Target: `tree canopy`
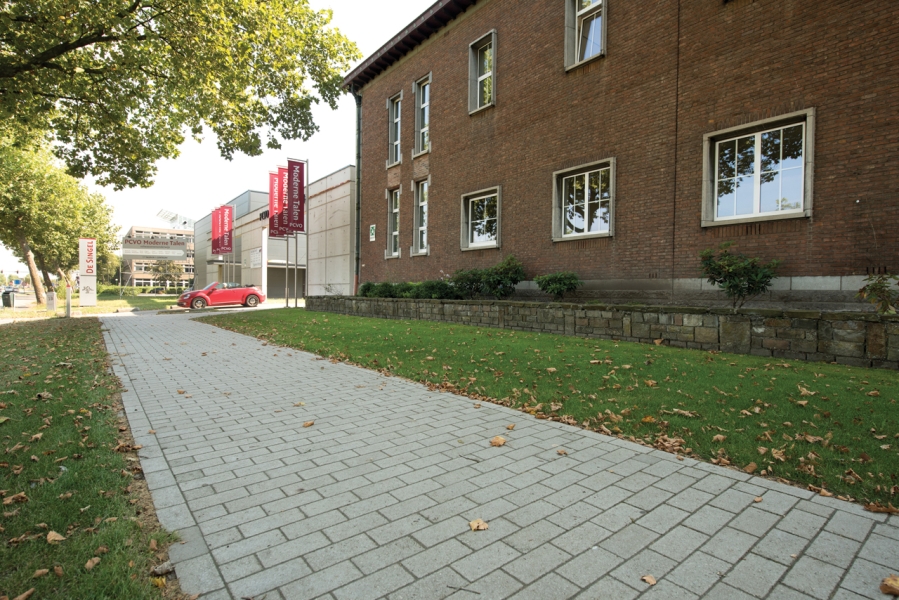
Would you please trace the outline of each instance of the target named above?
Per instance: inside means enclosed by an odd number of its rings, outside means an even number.
[[[170,285],[176,286],[180,283],[181,277],[184,273],[183,265],[173,260],[157,260],[152,265],[149,270],[153,275],[153,280],[160,285],[167,287]]]
[[[42,135],[55,141],[55,150],[75,176],[94,175],[99,183],[119,188],[151,185],[159,158],[175,157],[187,131],[199,138],[205,125],[215,133],[222,156],[230,159],[236,151],[258,156],[264,143],[268,148],[280,148],[280,139],[307,139],[318,129],[311,118],[311,105],[323,100],[335,109],[342,75],[359,55],[355,45],[329,25],[332,12],[311,10],[307,0],[143,0],[9,0],[0,4],[0,128],[17,137]]]

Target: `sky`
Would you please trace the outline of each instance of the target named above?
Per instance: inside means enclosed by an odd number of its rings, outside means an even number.
[[[320,130],[307,141],[283,141],[281,150],[266,150],[261,156],[249,157],[238,153],[230,162],[220,156],[213,136],[207,133],[202,143],[196,143],[189,136],[181,147],[179,158],[159,161],[155,184],[149,188],[138,188],[115,191],[111,188],[98,187],[87,181],[89,187],[104,194],[108,204],[114,208],[113,220],[124,232],[133,225],[165,227],[166,223],[155,216],[163,208],[198,220],[209,213],[213,208],[227,202],[249,189],[268,192],[268,172],[277,166],[286,164],[286,158],[309,159],[311,182],[355,162],[355,102],[351,96],[343,95],[335,112],[325,104],[313,108],[313,117]],[[366,0],[309,0],[314,9],[330,8],[333,12],[332,25],[357,44],[364,57],[368,57],[429,7],[435,0],[393,0],[389,2],[390,10],[384,10],[385,3]],[[7,249],[0,246],[0,270],[8,274],[18,271],[23,275],[28,271]]]

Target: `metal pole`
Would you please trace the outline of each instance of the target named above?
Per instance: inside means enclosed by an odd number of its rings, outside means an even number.
[[[308,294],[309,260],[309,251],[308,244],[309,240],[308,231],[308,219],[306,218],[308,214],[308,210],[306,210],[309,200],[309,184],[311,184],[311,176],[309,172],[309,159],[306,160],[306,183],[304,191],[305,200],[304,207],[305,214],[304,217],[304,234],[306,255],[305,260],[304,285],[304,299]]]
[[[285,308],[289,308],[289,241],[289,236],[285,235],[285,301]]]
[[[298,270],[298,233],[294,233],[295,251],[294,274],[294,297],[295,303],[294,307],[297,308],[298,306],[298,280],[297,276]]]

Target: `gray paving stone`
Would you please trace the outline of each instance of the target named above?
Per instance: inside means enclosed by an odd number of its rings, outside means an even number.
[[[611,577],[607,577],[595,583],[589,588],[578,595],[578,600],[609,600],[613,599],[618,600],[631,600],[639,595],[640,592],[633,588],[622,583],[616,579]]]
[[[285,598],[291,600],[310,600],[324,597],[329,592],[361,577],[362,573],[349,561],[345,561],[301,578],[294,582],[279,588]]]
[[[551,540],[553,544],[571,554],[576,555],[599,544],[603,540],[612,534],[611,532],[600,527],[592,523],[588,522],[580,525],[566,532]]]
[[[722,582],[720,582],[708,592],[708,597],[718,600],[754,600],[753,596],[729,586]]]
[[[649,589],[650,585],[640,579],[646,575],[651,575],[659,581],[678,563],[652,550],[645,549],[623,563],[611,572],[611,575],[626,584],[641,590]]]
[[[638,524],[654,531],[657,533],[662,534],[677,526],[677,524],[689,516],[688,512],[679,509],[668,505],[664,504],[655,508],[637,520]]]
[[[717,584],[731,566],[730,564],[702,552],[696,552],[691,555],[665,577],[666,579],[696,594],[703,595],[712,587]]]
[[[879,591],[879,586],[883,578],[891,573],[879,565],[857,557],[840,583],[840,587],[864,597],[875,597],[879,599],[885,598]],[[839,569],[820,562],[820,570],[827,576],[834,577]],[[804,589],[797,585],[790,585],[799,589]],[[806,559],[812,561],[815,559]]]
[[[454,539],[450,539],[438,545],[416,553],[401,562],[415,577],[423,577],[437,570],[445,567],[472,553],[471,549]]]
[[[712,555],[733,564],[740,560],[743,555],[758,541],[758,538],[737,530],[728,527],[721,530],[714,536],[702,547],[702,551]]]
[[[439,600],[455,594],[458,590],[467,586],[469,582],[450,568],[446,567],[436,572],[418,580],[388,596],[390,600],[417,600],[425,598]]]
[[[506,598],[523,587],[522,584],[501,570],[497,570],[465,586],[463,590],[458,591],[450,597],[453,600],[470,600],[472,597],[472,592],[476,592],[479,597],[490,598]]]
[[[773,529],[766,534],[753,548],[753,552],[770,559],[790,566],[801,553],[808,543],[808,540],[784,531],[777,529]]]
[[[812,597],[791,589],[783,585],[779,585],[768,595],[766,600],[814,600]]]
[[[637,519],[641,518],[647,512],[627,504],[618,504],[595,517],[591,522],[605,529],[613,532],[618,531],[631,524],[635,523]]]
[[[760,537],[766,534],[780,519],[777,515],[758,509],[753,505],[736,516],[729,524],[729,526],[754,536]]]
[[[665,556],[677,561],[683,561],[710,538],[706,535],[686,527],[676,527],[655,542],[649,548]]]
[[[327,547],[331,542],[320,532],[314,532],[278,545],[271,546],[261,550],[255,554],[264,567],[268,568],[272,566],[293,558],[303,556],[316,550]]]
[[[296,558],[253,574],[247,577],[231,582],[228,586],[233,596],[238,598],[259,596],[308,575],[311,571],[302,558]]]
[[[518,557],[520,553],[500,540],[455,562],[452,567],[467,579],[473,581],[513,560]]]
[[[682,588],[667,580],[663,580],[658,582],[655,586],[648,588],[641,598],[647,600],[693,600],[700,597]]]
[[[721,529],[733,518],[733,514],[723,510],[710,506],[703,506],[690,517],[681,523],[703,533],[713,533]]]
[[[520,552],[529,552],[564,533],[565,529],[556,525],[548,520],[541,520],[520,530],[504,539],[505,543],[511,546]]]
[[[561,577],[553,573],[551,573],[510,597],[515,600],[545,600],[549,598],[560,600],[565,600],[573,597],[578,593],[579,589]]]
[[[220,589],[225,585],[215,565],[211,555],[205,554],[179,563],[178,577],[181,588],[186,594],[204,594]]]
[[[817,598],[828,598],[840,581],[843,574],[842,569],[807,556],[802,556],[792,566],[783,580],[784,584],[794,589],[803,591]]]
[[[896,539],[875,534],[870,535],[859,554],[859,558],[886,566],[892,572],[899,573],[899,546]],[[840,564],[833,561],[827,561],[836,564]],[[825,534],[821,534],[818,539],[819,539]]]
[[[862,544],[853,540],[824,531],[819,534],[805,550],[806,555],[840,567],[848,568]],[[890,552],[895,558],[896,552],[895,544],[891,544],[892,548]]]
[[[366,575],[373,573],[392,564],[398,563],[407,558],[419,553],[423,550],[422,546],[410,538],[404,537],[366,552],[351,559],[354,564]]]
[[[569,554],[550,544],[544,544],[529,551],[503,566],[502,569],[523,583],[528,584],[548,573],[571,558]]]
[[[365,534],[360,534],[337,543],[331,544],[313,552],[304,554],[304,557],[313,570],[318,571],[334,564],[346,560],[375,548],[377,545],[370,537]]]
[[[785,571],[787,567],[781,564],[751,553],[733,567],[724,579],[724,583],[758,597],[762,597],[767,594]]]
[[[623,558],[629,558],[637,553],[657,538],[657,534],[650,530],[637,525],[633,524],[628,526],[604,540],[600,546]]]
[[[836,512],[827,523],[825,530],[847,538],[859,541],[863,541],[866,537],[874,524],[873,520],[844,512]]]

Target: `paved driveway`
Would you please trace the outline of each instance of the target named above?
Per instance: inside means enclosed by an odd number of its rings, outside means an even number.
[[[735,471],[697,462],[488,404],[476,409],[468,398],[429,391],[421,385],[279,347],[193,321],[189,315],[128,315],[103,317],[107,345],[125,387],[124,402],[162,525],[179,532],[185,541],[170,550],[183,590],[210,598],[389,598],[393,599],[594,598],[833,599],[884,598],[877,588],[883,576],[899,572],[899,518],[863,512],[860,507]],[[467,523],[479,518],[489,522],[489,530],[472,532]],[[497,434],[509,439],[503,447],[489,447],[488,440]],[[640,579],[648,574],[659,582],[653,586]]]

